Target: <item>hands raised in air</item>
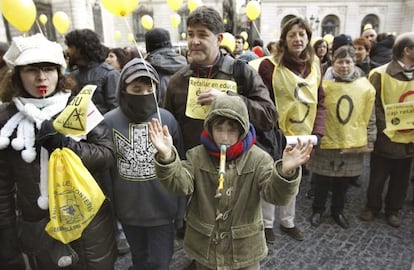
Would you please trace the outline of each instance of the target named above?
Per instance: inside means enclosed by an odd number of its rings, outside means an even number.
[[[304,145],[298,137],[297,143],[294,147],[290,145],[286,146],[283,152],[282,161],[282,173],[286,175],[287,174],[298,167],[304,164],[309,160],[313,147],[311,140],[310,140],[305,144]]]
[[[155,148],[157,149],[161,160],[169,160],[172,154],[173,139],[168,130],[168,127],[164,125],[162,128],[160,121],[157,119],[153,118],[149,124],[149,133],[150,139]]]

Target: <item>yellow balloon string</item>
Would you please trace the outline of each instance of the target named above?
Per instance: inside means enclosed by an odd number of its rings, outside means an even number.
[[[256,31],[256,33],[257,33],[259,38],[262,39],[260,32],[257,27],[255,23],[255,21],[252,21],[253,26]]]
[[[151,80],[152,89],[154,90],[153,92],[155,103],[156,101],[157,113],[160,123],[162,127],[162,120],[160,114],[159,105],[158,107],[158,102],[156,94],[156,88],[154,84],[153,80]],[[133,42],[136,49],[137,49],[138,53],[143,61],[145,67],[149,75],[150,74],[151,74],[149,70],[143,55],[142,54],[141,50],[140,50],[135,38],[134,34],[133,37],[132,43]],[[131,29],[130,25],[127,20],[126,17],[123,17],[129,33],[133,33],[132,29]]]
[[[176,28],[178,41],[178,53],[181,54],[182,54],[181,50],[180,37],[180,33],[178,25]]]
[[[39,23],[37,19],[35,21],[38,28],[41,34],[44,35],[44,34]]]

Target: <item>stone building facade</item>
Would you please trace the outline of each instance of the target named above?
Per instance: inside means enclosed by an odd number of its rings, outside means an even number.
[[[370,23],[380,32],[400,33],[414,30],[414,0],[396,0],[392,1],[376,0],[345,1],[333,0],[328,1],[288,0],[261,0],[261,15],[256,21],[251,22],[247,19],[244,6],[248,0],[203,0],[204,4],[214,8],[224,15],[227,28],[229,32],[237,33],[241,31],[247,31],[251,40],[255,38],[261,38],[266,43],[279,37],[281,25],[292,16],[301,16],[307,18],[312,25],[314,36],[322,36],[328,33],[335,35],[345,33],[357,38],[366,23]],[[154,23],[154,27],[163,27],[170,31],[173,43],[185,43],[185,20],[188,15],[187,0],[178,11],[182,21],[178,27],[173,28],[170,17],[174,13],[167,4],[167,0],[140,0],[138,5],[134,12],[125,17],[118,17],[112,14],[102,7],[99,0],[34,0],[37,10],[37,17],[41,14],[47,15],[49,19],[45,26],[35,22],[29,34],[36,32],[40,29],[52,40],[63,41],[63,35],[58,33],[53,27],[52,20],[54,12],[63,11],[69,16],[71,23],[70,30],[78,28],[87,28],[94,29],[102,38],[103,43],[110,47],[136,46],[133,40],[142,48],[145,30],[139,22],[141,17],[146,14],[152,16]],[[4,18],[0,22],[0,41],[10,41],[11,37],[22,34],[8,24]]]
[[[374,26],[377,32],[400,33],[414,31],[414,0],[398,1],[385,1],[381,0],[373,1],[340,1],[336,0],[324,1],[314,1],[298,0],[292,1],[272,0],[262,1],[260,22],[261,30],[261,35],[264,40],[268,40],[277,39],[280,34],[280,28],[284,21],[293,15],[298,15],[307,18],[312,25],[314,36],[323,36],[329,33],[333,35],[344,33],[351,35],[354,38],[359,36],[364,26],[368,23]]]

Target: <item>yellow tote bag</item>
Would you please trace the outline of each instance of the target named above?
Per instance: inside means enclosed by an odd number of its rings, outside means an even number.
[[[66,147],[61,149],[56,149],[51,155],[49,161],[48,189],[49,199],[50,220],[45,229],[50,236],[66,244],[81,237],[83,231],[93,219],[104,201],[105,196],[93,177],[85,167],[79,157],[71,150]]]

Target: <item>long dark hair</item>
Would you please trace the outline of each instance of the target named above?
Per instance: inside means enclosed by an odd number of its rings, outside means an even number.
[[[313,46],[315,54],[316,55],[317,55],[317,51],[320,46],[324,43],[326,44],[327,48],[325,55],[323,55],[320,59],[321,64],[325,63],[329,61],[330,61],[329,54],[329,47],[328,42],[321,38],[316,41]]]
[[[78,29],[70,32],[65,36],[65,42],[67,46],[73,46],[80,50],[80,54],[89,61],[92,61],[100,63],[104,61],[106,57],[108,51],[106,47],[102,45],[97,34],[89,29]]]
[[[115,54],[117,58],[117,60],[120,66],[121,71],[122,69],[126,63],[130,60],[126,52],[123,48],[112,48],[108,50],[107,56],[111,53]]]

